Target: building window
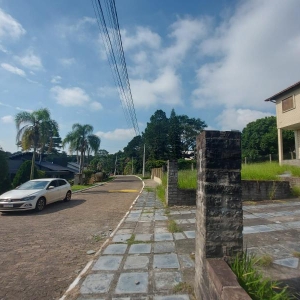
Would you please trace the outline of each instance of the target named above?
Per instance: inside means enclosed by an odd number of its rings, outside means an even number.
[[[282,112],[286,112],[287,111],[295,108],[294,103],[294,101],[293,96],[291,96],[283,100],[282,101]]]

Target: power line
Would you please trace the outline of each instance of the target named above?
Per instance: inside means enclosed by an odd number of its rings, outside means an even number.
[[[132,124],[135,131],[136,135],[140,134],[133,100],[131,90],[123,46],[121,36],[115,2],[115,0],[101,0],[105,1],[106,15],[106,20],[104,15],[104,11],[102,8],[100,0],[92,0],[94,10],[108,59],[113,75],[114,80],[119,92],[122,107],[127,123]],[[109,29],[107,25],[107,24],[109,24]]]

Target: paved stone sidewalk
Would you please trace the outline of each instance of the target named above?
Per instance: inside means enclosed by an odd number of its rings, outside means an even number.
[[[144,190],[141,194],[128,214],[105,248],[101,250],[100,256],[96,258],[95,262],[80,283],[79,293],[67,299],[95,299],[99,300],[106,299],[123,299],[183,300],[194,299],[187,292],[193,292],[194,270],[194,260],[195,234],[194,228],[195,220],[195,208],[178,208],[171,211],[164,209],[163,205],[155,196],[155,192]],[[181,232],[173,233],[168,232],[168,220],[171,216],[182,230]],[[178,283],[183,283],[182,288]]]
[[[112,234],[110,239],[103,249],[98,253],[88,271],[73,290],[63,299],[124,300],[184,300],[193,299],[194,270],[195,234],[195,207],[174,207],[165,209],[160,201],[156,199],[155,192],[146,188],[140,195],[116,231]],[[268,277],[282,281],[290,286],[295,291],[299,292],[300,268],[299,258],[294,255],[300,252],[300,200],[289,201],[284,202],[276,201],[253,205],[244,205],[244,246],[249,252],[261,256],[266,254],[271,255],[274,260],[271,266],[263,270]],[[172,233],[168,231],[168,223],[171,219],[180,228],[180,232]]]

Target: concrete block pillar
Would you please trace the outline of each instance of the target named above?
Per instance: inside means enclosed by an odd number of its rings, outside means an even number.
[[[197,191],[196,228],[195,273],[195,292],[197,299],[207,299],[207,287],[208,285],[206,273],[206,258],[221,258],[225,256],[233,256],[238,252],[242,251],[243,247],[243,237],[242,233],[243,227],[241,176],[241,136],[240,132],[230,131],[203,131],[197,138],[197,173],[198,187]]]
[[[167,184],[166,203],[168,205],[176,205],[178,200],[177,201],[178,183],[178,168],[177,161],[168,161],[168,165],[167,166],[168,170],[167,175]]]

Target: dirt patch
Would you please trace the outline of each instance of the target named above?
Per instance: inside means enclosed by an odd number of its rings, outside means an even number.
[[[0,215],[0,268],[1,272],[0,279],[0,300],[25,299],[59,299],[86,264],[93,258],[85,253],[89,250],[97,251],[128,210],[138,193],[136,192],[119,193],[107,192],[114,190],[140,190],[143,184],[138,178],[131,176],[126,177],[122,176],[103,186],[92,189],[73,195],[71,202],[60,202],[49,204],[42,213],[26,212],[20,212]]]

